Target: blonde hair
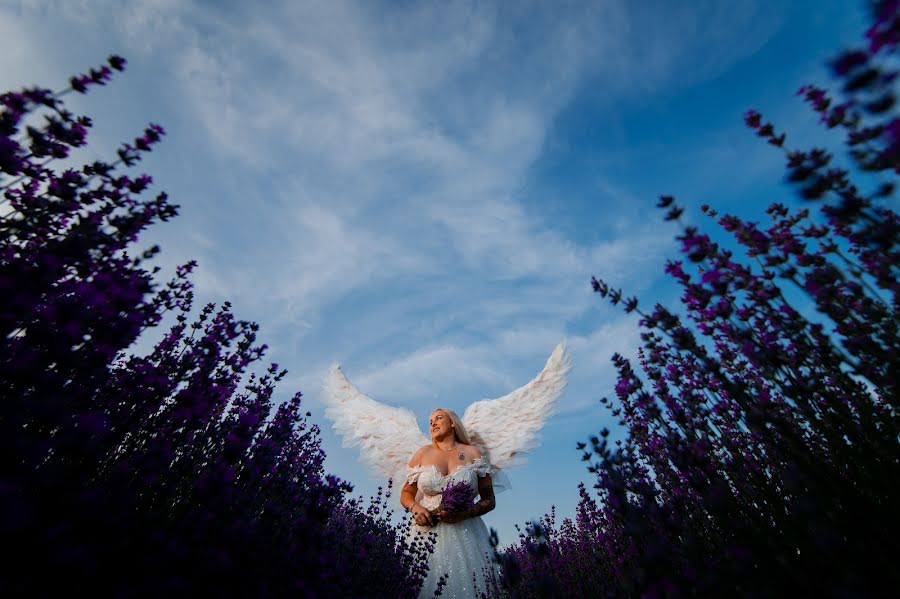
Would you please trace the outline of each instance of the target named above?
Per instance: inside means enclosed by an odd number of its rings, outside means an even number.
[[[448,415],[452,424],[455,437],[458,442],[468,445],[472,445],[467,433],[461,420],[455,412],[451,410],[443,408],[437,408],[431,412],[441,411]]]

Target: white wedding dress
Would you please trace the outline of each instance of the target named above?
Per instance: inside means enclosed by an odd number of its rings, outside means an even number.
[[[414,413],[408,408],[385,405],[365,395],[346,378],[339,365],[334,364],[324,382],[325,415],[334,421],[335,430],[343,438],[343,447],[359,447],[361,460],[369,466],[374,475],[395,481],[406,480],[418,483],[417,502],[430,509],[439,507],[442,492],[449,482],[463,480],[477,490],[478,477],[490,474],[495,493],[510,487],[503,471],[520,463],[526,454],[539,445],[539,433],[564,389],[572,365],[562,342],[553,351],[541,372],[527,384],[499,398],[476,401],[466,408],[462,421],[472,445],[478,448],[485,457],[443,476],[434,466],[407,468],[410,458],[419,448],[431,444],[432,439],[420,430]],[[491,596],[492,584],[485,588],[486,579],[498,580],[498,570],[491,558],[493,554],[487,528],[479,517],[452,524],[440,523],[431,528],[410,524],[410,535],[437,533],[436,545],[430,559],[430,567],[420,597],[432,597],[443,574],[447,583],[442,589],[442,597],[473,598],[485,591]]]
[[[423,535],[433,531],[437,536],[433,552],[429,560],[429,570],[419,595],[420,599],[432,598],[437,587],[439,579],[442,575],[446,577],[446,583],[441,592],[441,598],[460,599],[478,598],[483,593],[490,597],[489,589],[499,580],[499,569],[492,559],[493,554],[488,529],[480,517],[473,517],[454,523],[438,522],[434,527],[420,526],[414,523],[410,527],[410,535]],[[441,494],[449,483],[464,481],[478,491],[478,478],[495,473],[485,458],[478,458],[473,463],[462,465],[448,475],[442,475],[434,465],[407,468],[407,482],[417,484],[419,490],[417,502],[428,510],[436,509],[441,503]]]

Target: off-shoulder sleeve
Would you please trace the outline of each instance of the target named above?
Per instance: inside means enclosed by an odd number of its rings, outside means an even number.
[[[473,468],[479,477],[483,477],[489,475],[492,477],[492,485],[495,491],[498,492],[509,489],[511,486],[509,479],[502,470],[494,466],[484,457],[480,457],[473,461]]]
[[[406,479],[408,484],[412,484],[417,483],[419,477],[422,472],[428,468],[424,466],[416,466],[414,467],[407,467],[406,472]]]
[[[480,457],[475,459],[472,464],[473,468],[479,477],[483,477],[492,474],[493,469],[491,465],[485,457]]]

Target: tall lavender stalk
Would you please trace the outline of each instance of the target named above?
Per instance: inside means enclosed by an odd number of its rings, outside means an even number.
[[[838,104],[822,89],[807,85],[798,92],[820,116],[824,126],[844,132],[851,168],[840,167],[827,149],[798,150],[756,111],[748,111],[745,124],[785,156],[788,180],[808,207],[769,206],[767,226],[702,209],[732,236],[745,257],[717,243],[696,227],[683,225],[679,238],[685,260],[669,261],[665,269],[683,288],[681,313],[659,305],[648,311],[599,278],[592,279],[594,292],[640,317],[642,345],[637,366],[617,354],[616,400],[603,400],[627,431],[626,437],[611,443],[608,429],[578,445],[596,478],[597,499],[583,491],[576,520],[557,524],[547,517],[498,559],[507,566],[506,589],[513,596],[552,596],[542,589],[564,589],[573,596],[776,596],[785,595],[866,596],[900,584],[893,556],[900,553],[900,526],[894,510],[900,501],[900,453],[898,308],[900,304],[900,219],[890,208],[900,167],[900,120],[896,106],[897,57],[900,40],[900,1],[871,2],[873,17],[865,48],[843,52],[831,63],[845,100]],[[683,209],[665,195],[658,202],[668,221],[680,221]]]
[[[320,433],[301,407],[301,394],[275,406],[274,388],[287,372],[272,363],[261,375],[253,370],[267,348],[257,341],[258,325],[234,318],[229,304],[204,306],[193,318],[192,261],[177,269],[173,279],[160,287],[147,265],[160,248],[134,248],[144,228],[178,215],[165,193],[146,197],[152,178],[128,171],[164,136],[157,124],[117,150],[117,159],[58,171],[53,166],[87,141],[91,120],[68,112],[61,98],[105,84],[126,62],[115,55],[104,66],[73,78],[61,93],[36,88],[0,95],[0,444],[0,536],[9,550],[0,568],[3,591],[9,594],[53,594],[75,590],[106,595],[219,594],[255,596],[414,596],[421,584],[428,546],[407,544],[402,528],[392,524],[381,496],[368,503],[346,497],[351,485],[324,473]],[[159,324],[167,312],[175,322],[146,356],[125,353],[138,337]],[[352,567],[364,557],[368,568]]]

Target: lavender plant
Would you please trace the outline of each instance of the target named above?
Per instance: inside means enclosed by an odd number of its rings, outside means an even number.
[[[596,478],[597,500],[583,490],[576,521],[565,520],[559,528],[547,517],[499,558],[505,566],[505,593],[518,597],[551,596],[549,589],[563,589],[569,596],[768,596],[794,594],[841,596],[873,595],[900,582],[893,558],[900,550],[900,529],[894,509],[900,499],[900,426],[896,372],[900,372],[898,332],[900,220],[888,206],[900,171],[900,120],[896,108],[897,53],[900,42],[900,1],[872,2],[873,19],[864,48],[843,52],[831,63],[845,100],[838,104],[822,89],[807,85],[798,92],[829,128],[844,132],[850,167],[841,167],[827,149],[796,150],[756,111],[747,112],[746,125],[785,155],[789,182],[805,202],[821,202],[818,210],[773,204],[766,212],[770,222],[764,226],[703,207],[703,212],[733,236],[744,260],[693,226],[683,225],[679,239],[685,260],[667,262],[666,270],[682,287],[683,316],[658,304],[649,312],[601,279],[592,279],[594,292],[640,317],[642,345],[637,369],[621,355],[612,357],[618,372],[615,401],[602,400],[628,432],[624,439],[610,443],[608,429],[578,445]],[[680,221],[684,209],[664,195],[659,203],[669,221]]]
[[[460,512],[472,506],[476,493],[473,487],[472,487],[464,481],[458,481],[449,483],[442,493],[439,507],[432,511],[435,513],[442,511],[446,511],[451,513]]]
[[[158,124],[118,149],[116,160],[57,170],[53,167],[87,142],[91,119],[68,112],[62,98],[104,84],[126,65],[124,59],[113,55],[106,65],[74,78],[62,93],[36,88],[0,95],[0,340],[0,532],[9,551],[0,568],[2,586],[7,594],[56,594],[74,589],[118,596],[201,593],[258,596],[411,596],[418,593],[428,547],[407,545],[403,530],[381,515],[384,503],[375,498],[370,506],[346,497],[352,486],[324,472],[319,429],[302,410],[300,393],[275,407],[272,394],[286,372],[273,363],[260,375],[253,368],[267,348],[257,341],[257,324],[235,319],[227,302],[218,308],[208,303],[193,319],[192,261],[180,266],[169,283],[159,286],[147,264],[160,248],[134,249],[143,229],[178,215],[165,193],[146,197],[152,178],[129,172],[164,136]],[[126,353],[138,336],[159,325],[167,312],[175,322],[146,356]],[[367,568],[351,567],[349,560],[364,555]]]

